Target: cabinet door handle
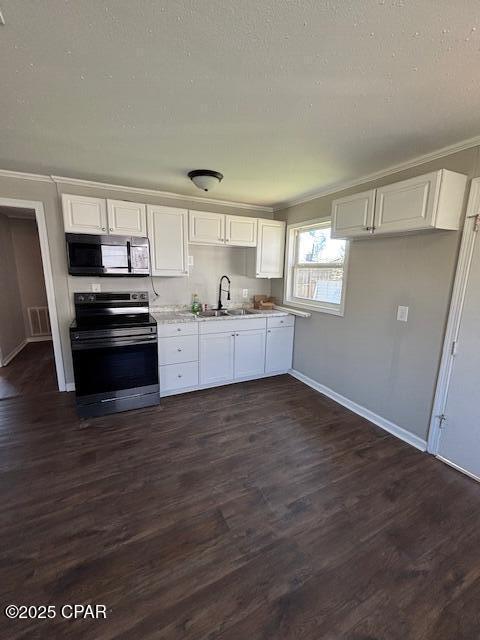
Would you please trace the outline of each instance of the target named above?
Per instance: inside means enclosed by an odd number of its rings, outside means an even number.
[[[235,337],[235,334],[233,333],[230,335],[233,337]]]
[[[181,328],[177,328],[177,332],[179,332],[183,330]]]
[[[181,378],[184,376],[182,374],[177,374],[179,375],[176,377]]]
[[[101,228],[102,231],[106,231],[106,228],[104,227]]]
[[[285,322],[282,320],[281,319],[280,324],[283,324]]]
[[[365,227],[366,232],[367,231],[371,231],[372,232],[374,231],[376,227],[374,226],[369,226]]]
[[[267,333],[271,333],[271,330],[269,329],[268,328]]]
[[[108,229],[111,231],[113,231],[113,228]]]
[[[239,335],[237,332],[236,334],[237,338]]]
[[[178,352],[182,352],[182,348],[177,348],[177,350]]]

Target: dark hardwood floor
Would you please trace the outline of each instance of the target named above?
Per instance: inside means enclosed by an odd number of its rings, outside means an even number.
[[[0,367],[0,399],[18,396],[30,396],[36,394],[56,391],[58,388],[56,378],[52,341],[28,343],[16,357],[5,367]]]
[[[44,393],[40,399],[16,398],[0,401],[0,600],[2,611],[6,605],[91,603],[107,605],[107,620],[1,620],[1,639],[165,640],[473,640],[480,637],[480,485],[405,444],[290,377],[283,376],[167,398],[160,407],[85,421],[76,418],[72,394]]]

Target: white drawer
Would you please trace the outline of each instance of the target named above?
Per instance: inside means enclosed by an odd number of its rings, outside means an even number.
[[[266,318],[261,318],[250,317],[242,319],[230,319],[226,320],[222,319],[216,320],[211,320],[199,323],[200,327],[200,334],[208,334],[223,333],[266,328]]]
[[[160,367],[160,394],[179,389],[194,387],[198,386],[198,361],[178,364],[166,365]]]
[[[198,361],[198,335],[180,335],[172,337],[165,337],[159,338],[159,365],[165,365],[176,364],[185,362]]]
[[[196,321],[192,322],[183,322],[168,324],[158,324],[158,337],[168,337],[188,335],[198,335],[198,325]]]
[[[294,326],[295,319],[293,315],[288,315],[284,316],[278,316],[272,317],[267,319],[267,328],[274,328],[287,327]]]

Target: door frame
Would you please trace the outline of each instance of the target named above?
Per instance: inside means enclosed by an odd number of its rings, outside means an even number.
[[[66,391],[66,385],[63,356],[61,346],[60,331],[56,303],[52,269],[44,206],[41,201],[34,201],[0,197],[0,206],[28,209],[34,209],[39,238],[48,309],[50,318],[54,355],[58,387],[59,391]]]
[[[453,466],[451,462],[438,455],[441,430],[441,425],[446,406],[456,347],[461,321],[475,243],[478,233],[477,217],[480,213],[480,178],[474,178],[471,183],[466,215],[454,283],[443,348],[432,412],[427,447],[427,451]]]

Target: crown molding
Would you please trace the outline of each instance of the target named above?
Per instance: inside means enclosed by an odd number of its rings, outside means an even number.
[[[38,174],[23,172],[0,169],[0,177],[26,180],[40,182],[67,184],[95,188],[99,188],[154,196],[179,201],[179,200],[230,207],[234,208],[260,212],[273,213],[274,210],[272,206],[258,205],[240,202],[201,197],[193,195],[185,195],[172,192],[107,183],[67,177],[61,176]]]
[[[184,195],[171,192],[145,188],[131,187],[122,185],[106,183],[60,176],[51,175],[51,180],[56,183],[106,189],[140,194],[166,198],[174,200],[186,200],[200,203],[218,205],[231,207],[254,211],[273,213],[273,207],[269,206],[251,204],[233,201],[221,200],[190,195]]]
[[[41,182],[52,182],[52,178],[50,176],[46,175],[30,173],[14,171],[0,169],[0,177],[20,179]]]
[[[440,149],[434,152],[428,153],[405,162],[390,167],[386,169],[351,180],[338,183],[330,187],[313,191],[307,192],[292,199],[279,202],[273,205],[274,212],[305,203],[321,197],[334,194],[347,189],[363,185],[363,184],[424,164],[473,147],[480,146],[480,135],[467,140]]]

